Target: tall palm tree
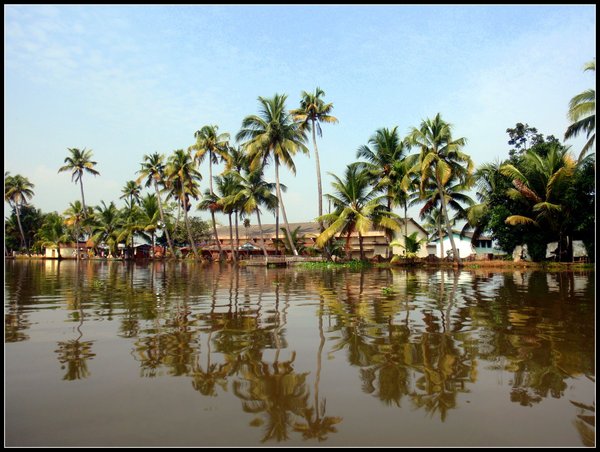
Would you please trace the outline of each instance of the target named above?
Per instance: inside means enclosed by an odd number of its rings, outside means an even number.
[[[220,163],[218,159],[227,161],[229,146],[229,133],[218,134],[218,125],[206,125],[194,133],[196,139],[196,143],[188,148],[189,151],[195,151],[194,158],[198,165],[202,163],[205,157],[208,156],[209,168],[209,192],[212,198],[214,194],[213,185],[212,165]],[[223,254],[219,240],[216,225],[216,221],[214,213],[214,209],[209,209],[216,243],[219,250],[219,260],[222,260]]]
[[[98,163],[91,160],[92,154],[92,150],[73,148],[67,148],[71,155],[65,158],[64,163],[67,164],[59,168],[58,172],[68,171],[72,171],[72,179],[75,183],[80,182],[81,196],[84,215],[86,215],[87,211],[85,203],[83,184],[83,179],[84,171],[95,176],[101,174],[93,167]]]
[[[216,211],[222,211],[223,209],[222,205],[219,202],[219,196],[213,192],[211,194],[210,189],[206,189],[203,194],[202,198],[198,204],[197,207],[198,210],[208,210],[211,215],[213,227],[213,232],[215,240],[219,253],[219,261],[222,261],[224,258],[224,253],[219,239],[218,232],[216,226],[215,215],[214,217]]]
[[[387,210],[391,212],[396,200],[400,201],[402,191],[401,184],[406,185],[404,178],[407,178],[410,168],[401,164],[407,156],[406,152],[410,146],[398,135],[398,127],[396,126],[391,129],[383,128],[378,129],[370,138],[368,142],[371,146],[361,145],[357,151],[357,158],[364,158],[366,162],[361,162],[362,168],[370,178],[372,184],[376,190],[385,193],[387,204]],[[389,243],[391,239],[388,232],[387,237]]]
[[[257,220],[259,227],[263,253],[267,257],[264,235],[260,215],[260,206],[264,206],[269,210],[274,211],[277,207],[277,198],[273,193],[276,184],[267,182],[263,179],[263,171],[261,167],[253,171],[247,172],[246,176],[240,176],[240,181],[241,189],[235,195],[236,201],[240,206],[240,210],[246,214],[256,213]]]
[[[347,166],[343,180],[334,174],[328,173],[335,179],[332,185],[336,191],[335,195],[326,194],[327,198],[331,200],[335,207],[335,212],[324,215],[320,218],[330,224],[317,238],[316,245],[321,247],[338,233],[346,234],[346,256],[350,260],[350,237],[355,230],[358,234],[361,259],[365,260],[362,242],[363,234],[373,229],[374,226],[380,226],[389,229],[398,230],[397,216],[393,213],[388,211],[383,203],[384,196],[377,196],[377,191],[370,186],[368,175],[360,169],[361,165],[356,162]]]
[[[28,200],[32,198],[34,194],[33,190],[34,186],[27,178],[19,174],[12,176],[7,172],[5,172],[5,177],[4,198],[15,211],[22,242],[22,247],[27,248],[25,236],[20,218],[20,211],[22,206],[27,205]]]
[[[134,204],[139,203],[140,199],[141,188],[138,182],[133,180],[130,180],[126,182],[121,191],[122,195],[121,194],[120,199],[129,199],[129,207],[131,210]]]
[[[165,175],[164,155],[158,153],[154,153],[149,155],[144,155],[144,162],[141,163],[142,168],[137,172],[141,176],[135,181],[139,184],[145,177],[145,186],[148,187],[152,184],[154,186],[160,212],[161,224],[163,226],[166,236],[168,245],[172,256],[175,256],[172,242],[170,237],[168,224],[166,223],[164,210],[162,204],[160,193],[158,186],[160,182],[164,187]]]
[[[214,193],[212,183],[213,179],[212,168],[212,164],[219,164],[219,159],[226,160],[228,148],[229,133],[224,133],[218,134],[218,125],[206,125],[194,133],[196,139],[196,143],[188,148],[188,151],[195,151],[194,156],[194,160],[200,165],[206,156],[208,156],[209,168],[209,188],[211,193]]]
[[[230,242],[231,256],[234,261],[237,261],[238,250],[234,248],[233,233],[232,218],[232,214],[238,210],[238,203],[235,198],[235,194],[239,192],[241,188],[239,181],[239,176],[236,172],[228,171],[223,174],[223,175],[215,177],[215,182],[217,186],[217,193],[219,196],[217,203],[220,205],[223,212],[228,215],[230,232]]]
[[[322,138],[322,131],[320,123],[337,123],[338,119],[330,114],[333,108],[333,104],[329,103],[325,104],[322,98],[325,94],[323,90],[317,87],[313,93],[302,92],[301,95],[300,107],[291,111],[294,120],[300,123],[300,128],[311,130],[315,157],[317,176],[318,200],[318,216],[323,216],[322,205],[322,189],[319,157],[316,139],[316,133]],[[320,221],[320,231],[323,232],[324,228],[322,221]]]
[[[465,180],[473,171],[473,163],[470,157],[459,150],[466,144],[466,138],[453,139],[451,132],[451,125],[443,120],[439,113],[432,119],[427,119],[422,121],[419,129],[413,127],[408,138],[409,143],[416,145],[420,148],[420,155],[418,166],[420,173],[420,189],[422,193],[429,180],[433,181],[437,187],[439,193],[444,195],[444,186],[454,173]],[[440,195],[442,213],[452,248],[454,263],[459,263],[460,259],[451,228],[445,196]]]
[[[588,89],[577,95],[572,98],[569,104],[568,119],[573,122],[566,130],[564,138],[566,140],[578,136],[581,132],[585,132],[587,140],[579,156],[579,161],[581,161],[585,155],[591,148],[594,144],[595,140],[595,89]],[[591,71],[595,72],[595,59],[585,64],[584,71]]]
[[[196,169],[192,158],[190,152],[187,152],[182,149],[177,149],[170,157],[165,171],[167,178],[171,184],[173,196],[177,199],[183,209],[184,215],[184,219],[189,239],[195,258],[199,260],[199,255],[190,228],[188,216],[188,211],[190,207],[189,198],[198,199],[200,194],[198,184],[201,179],[201,175]]]
[[[308,149],[304,144],[306,140],[305,131],[300,128],[297,123],[293,122],[285,107],[286,95],[275,94],[273,98],[258,98],[260,104],[259,115],[251,115],[244,118],[242,122],[242,127],[236,136],[236,140],[246,140],[243,145],[248,152],[252,170],[260,166],[264,167],[269,159],[273,158],[275,165],[276,190],[279,208],[281,208],[288,238],[292,242],[291,233],[281,193],[281,187],[279,175],[279,168],[280,164],[286,165],[294,175],[296,171],[292,157],[299,151],[307,155]],[[292,243],[293,255],[299,255]]]

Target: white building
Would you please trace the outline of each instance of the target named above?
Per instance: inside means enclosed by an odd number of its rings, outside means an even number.
[[[462,237],[459,231],[453,231],[453,238],[460,258],[466,258],[474,255],[478,259],[482,259],[489,258],[489,255],[496,255],[505,254],[493,247],[492,238],[482,235],[476,240],[474,246],[472,243],[473,232],[466,232]],[[443,254],[439,239],[432,240],[431,245],[435,245],[435,256],[441,258],[448,257],[448,252],[452,252],[452,247],[450,239],[445,233],[442,241],[443,247]],[[433,246],[431,246],[431,251],[433,251]]]

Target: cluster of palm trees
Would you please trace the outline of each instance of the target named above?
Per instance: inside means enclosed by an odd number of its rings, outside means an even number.
[[[127,181],[122,192],[127,207],[119,211],[113,202],[90,208],[85,205],[83,174],[99,175],[91,150],[68,148],[69,154],[59,172],[70,171],[74,182],[80,184],[81,200],[71,203],[65,212],[64,231],[57,227],[55,215],[51,217],[40,231],[40,243],[57,243],[69,234],[76,238],[83,236],[113,248],[122,241],[132,242],[135,234],[149,235],[154,243],[154,234],[162,229],[171,256],[176,255],[172,237],[174,213],[177,209],[177,225],[182,211],[189,244],[196,259],[201,258],[191,230],[188,213],[194,201],[198,201],[196,208],[209,212],[220,260],[225,256],[217,234],[216,211],[228,215],[232,258],[237,258],[232,239],[234,227],[238,236],[238,220],[255,215],[260,228],[262,250],[267,255],[262,229],[261,214],[264,208],[275,216],[276,243],[279,243],[279,214],[283,217],[285,235],[292,254],[298,254],[282,195],[286,188],[279,178],[281,165],[295,175],[294,157],[299,153],[309,154],[307,133],[311,132],[317,173],[319,235],[316,244],[326,255],[337,235],[345,235],[347,256],[352,233],[358,235],[361,255],[364,259],[362,241],[364,234],[375,228],[383,229],[391,243],[392,231],[400,231],[404,223],[404,238],[408,237],[407,208],[421,203],[420,217],[430,228],[431,238],[449,236],[454,261],[460,261],[452,229],[457,222],[465,221],[479,233],[483,229],[480,212],[488,208],[491,197],[485,197],[485,190],[493,193],[489,164],[484,164],[476,174],[471,158],[462,151],[467,139],[453,137],[452,128],[439,114],[410,129],[406,137],[401,137],[397,127],[379,129],[356,152],[356,161],[348,165],[342,177],[331,173],[333,193],[324,195],[333,207],[324,215],[317,135],[322,136],[321,124],[339,122],[332,114],[333,104],[324,102],[324,91],[318,87],[312,92],[302,92],[299,108],[288,110],[286,106],[287,95],[277,94],[270,98],[258,97],[259,112],[244,118],[233,145],[229,134],[220,132],[217,125],[205,125],[194,133],[195,143],[185,149],[174,150],[169,157],[159,153],[145,154],[136,180]],[[573,122],[565,134],[565,140],[585,131],[588,139],[579,160],[592,148],[595,137],[595,90],[588,90],[572,98],[568,115]],[[5,199],[14,210],[18,221],[21,209],[33,195],[33,185],[24,176],[5,174]],[[513,168],[492,168],[513,179],[516,190],[527,198],[528,179]],[[208,157],[208,189],[201,191],[199,165]],[[547,202],[533,209],[541,215],[551,215],[556,209]],[[465,193],[478,183],[480,203],[476,203]],[[265,168],[272,163],[274,167],[275,183],[264,180]],[[506,221],[511,224],[536,223],[514,215]],[[556,159],[564,162],[562,174],[571,172],[565,152]],[[392,211],[396,207],[404,208],[404,221]],[[213,176],[213,165],[224,164],[222,172]],[[27,247],[20,221],[21,247]],[[154,192],[141,197],[142,185]],[[596,70],[594,61],[586,65],[586,70]],[[556,184],[557,176],[550,181]]]

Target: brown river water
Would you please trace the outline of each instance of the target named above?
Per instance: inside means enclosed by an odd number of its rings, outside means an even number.
[[[5,446],[403,446],[595,446],[595,272],[440,271],[373,268],[365,270],[244,267],[156,262],[144,264],[92,261],[5,261]]]

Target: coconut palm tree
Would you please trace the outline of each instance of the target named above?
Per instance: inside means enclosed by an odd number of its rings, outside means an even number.
[[[322,189],[319,157],[316,139],[316,133],[322,138],[322,131],[320,123],[338,123],[338,119],[330,114],[333,108],[333,104],[329,103],[325,104],[322,98],[326,93],[322,90],[318,86],[312,94],[305,91],[301,93],[300,107],[291,111],[294,120],[300,123],[300,127],[304,129],[311,130],[315,157],[317,176],[318,200],[318,216],[323,216],[322,205]],[[320,226],[320,231],[323,232],[324,226],[322,222],[319,222]]]
[[[585,155],[592,147],[595,141],[595,89],[588,89],[577,95],[572,98],[569,104],[568,119],[573,122],[566,130],[564,138],[566,140],[577,136],[581,133],[585,131],[587,140],[579,156],[579,161],[581,161]],[[585,64],[584,71],[591,71],[595,72],[595,59]]]
[[[242,143],[248,153],[252,169],[255,169],[260,166],[264,167],[271,157],[275,164],[276,193],[278,200],[278,205],[282,212],[288,238],[291,242],[291,233],[281,193],[281,187],[279,175],[279,168],[280,164],[287,166],[294,175],[296,171],[292,157],[298,152],[309,153],[305,143],[306,139],[305,132],[292,119],[285,107],[286,95],[275,94],[273,98],[267,98],[259,97],[260,109],[258,115],[251,115],[244,118],[242,122],[242,127],[236,136],[237,140],[247,140]],[[293,254],[298,255],[297,250],[293,247]]]
[[[209,168],[209,188],[211,193],[213,193],[213,187],[212,183],[213,179],[212,168],[212,164],[218,164],[220,160],[226,160],[228,148],[229,133],[224,133],[218,134],[218,125],[206,125],[194,133],[196,139],[196,143],[188,148],[188,151],[194,151],[194,160],[200,165],[206,156],[208,156]]]
[[[71,155],[65,158],[64,163],[67,164],[58,169],[58,173],[65,171],[71,171],[72,175],[72,179],[75,183],[79,182],[81,191],[82,209],[85,216],[87,213],[87,209],[85,203],[83,184],[83,174],[86,172],[95,176],[101,174],[93,167],[98,163],[91,160],[92,154],[92,150],[73,148],[67,148]]]
[[[199,260],[199,255],[191,233],[188,216],[188,211],[190,207],[189,198],[198,199],[200,194],[198,184],[201,179],[201,175],[196,169],[191,154],[182,149],[178,149],[169,157],[169,161],[165,170],[167,178],[171,185],[172,196],[177,199],[183,209],[184,215],[184,219],[188,236],[195,258]]]
[[[363,234],[373,229],[374,225],[389,229],[398,230],[397,215],[388,211],[383,203],[385,196],[377,196],[377,191],[370,186],[368,174],[362,171],[360,163],[354,163],[347,166],[343,180],[333,173],[328,173],[335,179],[332,185],[336,192],[335,195],[326,194],[327,198],[334,204],[335,209],[333,213],[323,215],[321,219],[330,225],[317,237],[316,246],[321,247],[338,233],[346,234],[346,255],[350,260],[350,238],[354,230],[358,232],[361,259],[365,260],[362,243]]]
[[[418,164],[418,169],[420,173],[420,189],[422,193],[429,180],[434,182],[440,194],[444,193],[444,186],[454,173],[465,180],[473,172],[473,163],[470,157],[459,150],[466,144],[466,138],[453,139],[451,132],[451,124],[444,121],[439,113],[432,119],[427,119],[422,121],[419,129],[413,127],[407,139],[411,144],[416,145],[420,148],[420,156]],[[440,196],[442,213],[452,248],[454,261],[459,264],[460,260],[451,228],[445,196]]]
[[[134,204],[139,204],[140,198],[141,188],[138,182],[133,180],[131,180],[126,182],[121,191],[122,195],[119,199],[129,199],[129,208],[131,209]]]
[[[4,198],[15,211],[22,242],[22,248],[27,248],[25,236],[21,222],[21,207],[28,204],[28,200],[32,198],[34,194],[33,190],[34,186],[27,178],[19,174],[12,176],[7,172],[5,172],[5,177]]]
[[[95,206],[94,224],[92,227],[92,234],[91,239],[94,244],[98,244],[105,243],[114,257],[117,253],[118,237],[122,229],[124,222],[121,213],[112,200],[108,206],[102,200],[101,205]]]
[[[239,181],[242,188],[234,195],[237,203],[239,204],[242,213],[249,214],[255,211],[259,227],[263,253],[267,257],[264,235],[260,215],[260,206],[265,206],[268,210],[273,211],[277,208],[277,198],[273,193],[276,184],[267,182],[264,180],[262,167],[255,170],[248,172],[245,177],[240,175]],[[286,187],[282,185],[282,190]]]
[[[572,240],[571,233],[566,228],[569,218],[569,206],[564,204],[561,196],[567,189],[577,166],[576,162],[569,153],[567,148],[557,143],[553,143],[547,155],[543,156],[530,149],[524,154],[522,168],[520,169],[511,164],[505,164],[500,167],[500,173],[511,178],[514,188],[510,189],[507,193],[511,198],[521,200],[531,207],[531,215],[512,215],[506,218],[505,222],[510,225],[526,224],[548,229],[559,236],[559,247],[563,249],[562,242],[568,237],[567,249],[572,251]],[[566,257],[570,259],[569,252]]]
[[[233,260],[237,262],[237,249],[234,249],[232,215],[238,208],[238,204],[235,198],[235,194],[239,192],[241,188],[238,173],[227,171],[223,175],[215,177],[215,181],[219,198],[217,202],[220,205],[223,212],[228,215],[230,232],[230,237],[231,255]]]
[[[375,134],[371,136],[368,142],[371,146],[365,145],[360,146],[355,157],[365,159],[367,162],[361,162],[361,170],[365,171],[375,189],[384,193],[387,201],[387,210],[391,212],[395,199],[401,199],[400,184],[407,173],[400,164],[407,156],[406,155],[409,146],[405,141],[401,139],[398,133],[398,127],[396,126],[391,129],[383,128],[376,130]],[[387,237],[389,243],[391,239],[388,232]]]
[[[77,200],[69,204],[69,208],[63,213],[66,226],[73,229],[74,234],[73,235],[77,244],[77,260],[81,259],[80,258],[79,245],[82,228],[89,224],[89,220],[93,214],[92,208],[87,208],[87,212],[83,207],[83,204]]]
[[[149,155],[144,155],[144,162],[141,163],[142,168],[137,172],[141,176],[135,181],[139,184],[145,177],[145,186],[148,187],[152,184],[154,186],[160,213],[161,224],[166,235],[168,245],[172,256],[175,256],[172,242],[170,237],[168,224],[165,219],[165,215],[159,189],[158,187],[159,183],[165,186],[165,173],[164,156],[158,153],[154,153]]]
[[[39,230],[35,233],[36,245],[41,248],[56,247],[57,251],[57,256],[60,260],[61,256],[60,251],[60,243],[62,243],[65,238],[66,233],[64,219],[57,212],[52,212],[45,215],[42,225]]]
[[[218,134],[218,125],[206,125],[194,133],[196,139],[196,143],[187,149],[194,152],[194,159],[199,166],[202,163],[205,157],[208,156],[209,168],[209,191],[212,196],[214,194],[213,185],[213,178],[212,167],[213,163],[218,165],[219,161],[227,161],[229,148],[229,133],[224,133]],[[216,228],[216,220],[214,214],[214,210],[210,209],[211,219],[216,240],[219,251],[220,261],[223,255],[217,235]]]

